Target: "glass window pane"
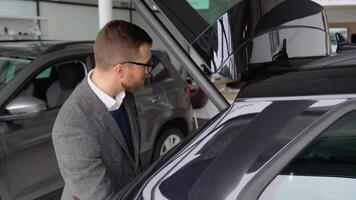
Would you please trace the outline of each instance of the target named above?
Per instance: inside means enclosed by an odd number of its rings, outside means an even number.
[[[255,38],[249,43],[238,51],[240,53],[245,52],[249,53],[249,64],[271,62],[274,56],[278,54],[282,50],[283,42],[285,39],[286,51],[288,58],[314,57],[315,56],[324,56],[328,54],[327,47],[325,42],[327,39],[327,35],[322,31],[317,29],[309,28],[291,28],[287,29],[283,29],[267,33]]]
[[[21,59],[2,57],[0,57],[0,84],[6,84],[15,77],[16,73],[17,75],[19,71],[21,71],[29,62],[30,64],[30,60]]]
[[[37,78],[35,79],[41,79],[50,78],[51,73],[52,69],[53,68],[49,68],[43,71],[35,77]]]
[[[348,30],[345,26],[344,28],[329,28],[329,37],[330,39],[332,52],[336,52],[337,44],[336,38],[335,34],[338,33],[340,33],[344,38],[348,38]]]

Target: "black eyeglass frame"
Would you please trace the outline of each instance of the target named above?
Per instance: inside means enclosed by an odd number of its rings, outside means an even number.
[[[136,65],[143,66],[147,67],[148,71],[149,72],[153,71],[152,70],[155,65],[153,60],[152,58],[147,62],[149,63],[141,63],[139,62],[127,61],[119,64],[134,64]]]

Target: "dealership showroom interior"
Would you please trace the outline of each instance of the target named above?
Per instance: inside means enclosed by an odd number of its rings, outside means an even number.
[[[356,0],[0,0],[0,200],[134,200],[233,200],[354,200],[356,194]]]

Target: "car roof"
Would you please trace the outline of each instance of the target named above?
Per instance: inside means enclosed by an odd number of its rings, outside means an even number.
[[[21,40],[17,41],[0,41],[0,56],[13,57],[31,59],[31,60],[41,55],[52,52],[56,50],[72,48],[88,47],[92,48],[93,44],[93,41],[72,41],[72,42],[56,40]]]

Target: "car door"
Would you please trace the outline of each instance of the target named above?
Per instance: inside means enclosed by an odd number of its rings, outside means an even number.
[[[48,197],[48,199],[59,198],[60,190],[64,185],[57,163],[52,142],[51,133],[54,121],[61,106],[76,86],[84,77],[87,72],[85,60],[87,56],[78,56],[77,58],[63,59],[59,61],[49,63],[43,66],[40,71],[34,72],[30,76],[19,90],[17,90],[12,100],[21,97],[33,97],[45,101],[47,105],[46,111],[15,118],[11,118],[11,113],[5,111],[2,115],[6,115],[10,116],[6,122],[4,134],[4,142],[6,146],[7,154],[7,168],[8,186],[11,199],[32,199],[44,196],[52,192],[58,192],[56,195]],[[77,81],[68,84],[66,73],[69,74],[76,72]],[[67,84],[63,84],[66,80]]]
[[[6,153],[3,138],[0,136],[0,199],[9,199],[9,191],[7,185],[6,168]],[[1,125],[0,124],[0,129],[1,129]],[[0,131],[0,135],[1,135],[1,130]]]

